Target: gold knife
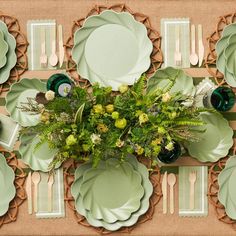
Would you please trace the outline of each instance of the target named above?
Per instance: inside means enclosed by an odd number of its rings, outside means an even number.
[[[163,214],[167,214],[167,171],[165,171],[162,181],[162,186],[163,202]]]
[[[59,45],[59,62],[60,68],[62,67],[64,60],[64,54],[63,39],[63,32],[62,25],[58,25],[58,33],[59,43],[58,41]]]
[[[32,182],[31,173],[30,171],[27,177],[26,184],[27,202],[28,200],[28,213],[31,214],[32,214]]]
[[[198,26],[198,49],[199,63],[199,67],[201,67],[204,57],[204,50],[203,39],[203,35],[202,26],[200,23]]]

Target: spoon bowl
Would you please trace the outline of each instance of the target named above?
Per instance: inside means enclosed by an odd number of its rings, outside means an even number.
[[[196,53],[192,53],[190,56],[190,63],[193,65],[197,65],[198,61],[198,55]]]

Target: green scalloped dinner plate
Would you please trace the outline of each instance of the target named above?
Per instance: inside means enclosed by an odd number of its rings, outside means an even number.
[[[3,34],[2,30],[0,30],[0,53],[1,51],[0,56],[0,68],[1,68],[6,64],[7,60],[6,53],[7,55],[8,49],[8,45],[4,38],[4,32]]]
[[[20,138],[20,142],[21,142],[19,149],[20,154],[23,161],[26,164],[33,170],[36,171],[40,171],[47,172],[49,171],[48,167],[51,162],[58,151],[59,150],[49,148],[49,144],[45,142],[40,145],[41,146],[36,147],[40,140],[41,139],[37,136],[33,136],[23,134]],[[57,168],[61,165],[57,165],[56,168]]]
[[[206,124],[199,129],[204,130],[205,128],[205,132],[195,134],[200,138],[200,142],[190,142],[186,144],[188,150],[190,155],[195,158],[202,162],[216,162],[221,158],[227,155],[229,151],[233,144],[233,131],[228,122],[222,115],[214,113],[202,113],[200,116],[201,118]]]
[[[11,69],[15,66],[17,61],[17,57],[15,51],[16,45],[16,41],[14,37],[8,32],[8,29],[5,23],[1,21],[0,22],[0,30],[3,32],[5,41],[8,45],[8,50],[6,56],[7,57],[7,61],[5,65],[0,70],[0,84],[2,84],[8,80],[9,78],[10,73]]]
[[[35,114],[33,115],[28,112],[21,111],[21,110],[16,107],[21,107],[22,103],[23,103],[27,102],[27,98],[35,98],[36,94],[39,92],[46,92],[46,83],[42,82],[38,79],[26,79],[24,78],[17,82],[12,85],[6,97],[6,108],[10,114],[11,118],[20,124],[20,125],[24,127],[37,125],[39,122],[40,115],[39,114]]]
[[[71,192],[75,200],[75,205],[76,209],[81,215],[85,216],[88,221],[92,226],[97,227],[103,227],[108,230],[113,231],[117,230],[122,227],[126,227],[134,225],[138,220],[141,215],[145,214],[149,207],[149,199],[151,196],[153,191],[153,187],[149,179],[149,174],[147,169],[144,165],[137,161],[135,157],[130,155],[126,159],[133,167],[137,172],[139,172],[142,178],[142,185],[144,189],[144,195],[142,199],[141,198],[141,203],[140,207],[136,212],[132,213],[131,217],[124,221],[117,221],[111,224],[106,222],[103,220],[99,220],[94,218],[89,211],[84,208],[81,196],[79,193],[80,188],[83,178],[85,172],[92,168],[92,163],[87,163],[82,165],[77,168],[75,174],[75,180],[71,188]]]
[[[141,177],[139,173],[133,169],[132,165],[127,162],[121,163],[121,165],[117,159],[110,159],[105,162],[101,161],[97,168],[93,168],[85,172],[83,176],[83,180],[81,184],[80,190],[80,194],[82,198],[83,204],[86,210],[90,211],[92,216],[97,219],[102,219],[108,223],[113,223],[118,220],[122,221],[126,220],[130,217],[132,213],[138,210],[140,206],[140,201],[143,196],[144,192],[141,182]]]
[[[185,74],[183,70],[174,68],[172,67],[168,67],[163,69],[158,69],[153,76],[149,79],[148,78],[147,87],[147,93],[151,93],[158,89],[162,89],[166,88],[173,78],[176,78],[175,83],[171,89],[170,92],[171,94],[179,92],[181,92],[183,95],[194,96],[195,92],[195,86],[194,86],[192,77],[189,76]]]
[[[93,83],[97,82],[102,86],[110,86],[116,91],[121,84],[132,85],[149,67],[151,62],[150,57],[153,48],[151,40],[147,37],[147,29],[143,24],[135,20],[131,14],[126,12],[118,13],[111,10],[107,10],[98,15],[88,17],[81,28],[75,32],[74,39],[74,46],[72,50],[72,59],[77,63],[77,70],[81,77],[86,79]]]
[[[5,158],[1,153],[0,155],[0,198],[0,216],[2,216],[8,211],[11,200],[15,197],[16,191],[14,184],[15,176],[15,174],[12,168],[8,166],[8,165]]]

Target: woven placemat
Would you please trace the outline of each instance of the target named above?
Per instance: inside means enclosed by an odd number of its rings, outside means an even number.
[[[218,195],[219,188],[218,181],[218,176],[220,173],[224,168],[228,157],[226,157],[213,164],[212,165],[209,170],[209,181],[208,194],[209,202],[214,206],[215,210],[218,220],[226,224],[228,224],[232,226],[235,231],[236,231],[236,220],[232,220],[231,218],[227,216],[224,206],[219,202]]]
[[[16,221],[19,209],[19,207],[23,202],[26,198],[26,195],[25,190],[23,186],[25,181],[26,175],[23,170],[19,167],[17,158],[15,154],[15,153],[7,151],[1,148],[0,149],[0,153],[4,155],[6,158],[8,165],[13,169],[15,173],[15,177],[14,184],[16,188],[16,194],[13,200],[10,202],[9,209],[6,214],[0,217],[0,228],[5,224],[7,224]]]
[[[74,21],[72,27],[70,36],[67,40],[65,45],[64,45],[66,53],[67,61],[67,66],[66,64],[67,71],[77,84],[81,87],[87,87],[90,85],[88,80],[82,79],[78,74],[76,70],[76,63],[72,60],[71,53],[72,48],[74,44],[74,33],[80,28],[81,28],[86,18],[92,15],[96,15],[100,13],[105,10],[113,10],[117,12],[128,12],[133,15],[136,20],[142,23],[146,26],[149,37],[153,44],[153,50],[151,56],[151,66],[147,72],[147,76],[151,75],[160,67],[163,62],[163,56],[161,50],[161,39],[160,35],[151,25],[150,20],[148,16],[141,13],[133,12],[129,7],[124,4],[116,4],[109,7],[101,5],[95,5],[85,17]]]
[[[224,84],[225,83],[224,76],[222,73],[217,70],[216,66],[216,62],[217,56],[215,47],[217,42],[221,37],[224,27],[232,23],[236,22],[236,12],[234,13],[229,14],[222,16],[220,16],[218,22],[217,22],[215,31],[207,38],[208,44],[208,52],[206,57],[205,62],[206,67],[210,74],[214,77],[217,84],[220,85]]]
[[[0,85],[0,94],[5,91],[8,91],[11,84],[19,80],[20,76],[21,75],[26,71],[28,66],[28,62],[26,53],[28,45],[27,39],[24,35],[20,30],[20,26],[18,20],[10,15],[4,14],[0,12],[0,20],[4,22],[7,25],[9,33],[13,35],[16,40],[16,48],[17,62],[15,66],[11,71],[9,78],[5,83]]]
[[[67,163],[66,167],[64,169],[64,173],[65,195],[65,200],[70,210],[72,210],[74,214],[76,220],[78,224],[83,225],[83,226],[92,228],[97,232],[101,234],[108,234],[113,232],[107,230],[102,227],[97,228],[90,225],[85,218],[85,217],[77,213],[76,208],[75,210],[74,200],[71,194],[71,186],[74,180],[74,173],[76,168],[79,164],[74,161],[70,161],[70,163]],[[140,217],[137,223],[133,226],[127,227],[123,227],[117,231],[115,232],[124,233],[128,233],[132,231],[136,226],[144,223],[147,221],[152,219],[154,213],[155,207],[160,200],[162,196],[161,189],[161,177],[160,170],[159,168],[155,168],[150,174],[150,180],[153,186],[153,193],[150,199],[150,204],[149,209],[144,215]],[[149,162],[144,164],[148,167],[149,166]]]

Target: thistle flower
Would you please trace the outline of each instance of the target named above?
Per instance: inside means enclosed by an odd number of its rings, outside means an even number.
[[[66,145],[71,146],[77,143],[77,138],[73,137],[75,136],[71,134],[72,135],[69,135],[66,139]]]
[[[171,95],[167,92],[163,94],[162,97],[162,102],[166,102],[170,101],[171,97]]]
[[[141,126],[142,124],[147,122],[149,119],[147,114],[145,113],[141,113],[143,114],[139,115],[139,122]]]
[[[119,89],[120,93],[122,93],[122,94],[128,91],[128,85],[123,85],[125,84],[121,85],[120,85],[118,89]]]
[[[97,134],[93,133],[90,137],[90,138],[94,144],[100,144],[101,143],[101,139],[99,134]]]
[[[49,101],[50,101],[54,100],[55,96],[55,92],[51,90],[47,91],[45,94],[45,98]]]
[[[127,120],[124,118],[120,119],[117,119],[115,122],[115,127],[119,128],[120,129],[124,129],[125,128],[127,124]]]
[[[113,104],[109,104],[105,107],[106,109],[106,110],[108,113],[112,113],[114,110],[114,105]]]

